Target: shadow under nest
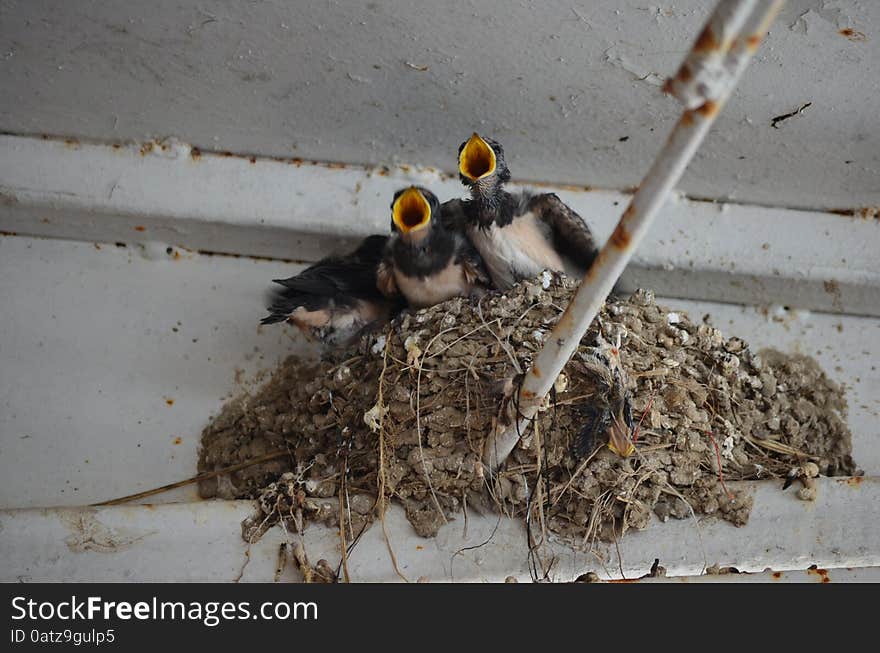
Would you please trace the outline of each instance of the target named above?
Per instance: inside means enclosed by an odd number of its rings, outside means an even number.
[[[381,332],[365,336],[356,348],[318,362],[289,358],[257,393],[231,400],[203,431],[198,472],[213,471],[275,451],[286,452],[277,459],[203,481],[199,487],[202,497],[258,498],[259,513],[243,524],[244,538],[252,541],[281,519],[289,530],[301,530],[305,522],[317,520],[337,527],[343,514],[345,539],[351,543],[377,517],[388,500],[400,501],[418,535],[428,537],[464,510],[526,518],[536,541],[553,535],[573,545],[588,548],[597,540],[612,541],[630,528],[645,529],[654,514],[660,521],[711,513],[738,525],[746,524],[753,498],[729,482],[784,477],[797,466],[812,460],[823,476],[855,473],[843,391],[808,357],[765,350],[756,355],[739,337],[725,339],[716,328],[657,306],[650,290],[607,302],[563,372],[565,377],[495,477],[490,479],[481,466],[484,443],[513,388],[510,380],[527,369],[573,294],[577,281],[546,273],[507,292],[487,295],[478,302],[459,297],[430,308],[403,314]],[[638,427],[635,453],[625,459],[612,452],[601,438],[584,443],[582,433],[607,401],[608,388],[594,373],[596,352],[618,341],[625,385]]]

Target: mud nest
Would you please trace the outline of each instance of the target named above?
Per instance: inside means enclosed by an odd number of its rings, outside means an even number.
[[[824,476],[855,473],[843,392],[811,358],[768,350],[755,353],[739,337],[725,339],[718,329],[656,305],[651,291],[640,291],[625,300],[607,302],[564,371],[565,378],[497,475],[490,479],[481,465],[483,447],[516,374],[526,371],[573,294],[576,282],[546,273],[503,294],[490,294],[478,302],[461,298],[399,317],[381,333],[365,336],[357,348],[318,362],[289,358],[259,391],[230,402],[204,430],[198,471],[213,471],[278,451],[281,457],[200,483],[202,497],[259,498],[260,514],[243,525],[249,541],[282,518],[299,529],[309,519],[337,525],[342,514],[348,541],[354,540],[390,500],[401,502],[416,532],[427,538],[464,510],[493,511],[528,520],[529,527],[585,547],[647,526],[653,513],[662,521],[712,513],[740,526],[747,521],[753,500],[734,481],[785,477],[794,468],[812,461]],[[600,439],[584,450],[576,440],[604,392],[589,364],[598,348],[617,342],[638,432],[635,455],[619,458]]]

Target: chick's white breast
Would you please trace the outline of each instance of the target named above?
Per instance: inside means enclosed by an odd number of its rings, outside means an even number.
[[[432,275],[424,278],[410,277],[395,270],[395,278],[399,289],[411,306],[418,308],[432,306],[457,296],[466,296],[470,291],[470,286],[467,282],[462,267],[451,262],[447,267]]]
[[[553,247],[542,225],[531,212],[514,219],[512,223],[501,228],[494,224],[487,229],[471,228],[469,235],[472,242],[481,255],[495,286],[503,290],[510,288],[517,281],[534,276],[545,269],[561,272],[565,272],[565,266],[561,257]]]

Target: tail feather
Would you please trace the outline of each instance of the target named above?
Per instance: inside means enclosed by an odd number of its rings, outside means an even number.
[[[270,314],[261,320],[261,324],[273,324],[287,320],[291,314],[299,308],[303,308],[307,311],[312,311],[333,306],[335,302],[332,297],[318,295],[293,288],[286,287],[273,292],[267,309]]]
[[[281,293],[316,298],[335,298],[344,302],[354,294],[370,296],[371,292],[368,283],[362,288],[358,288],[358,275],[361,271],[351,267],[344,267],[340,269],[330,269],[325,265],[321,270],[307,270],[299,275],[286,279],[277,279],[272,281],[284,287]]]
[[[261,319],[260,324],[262,325],[266,325],[278,323],[287,320],[289,314],[279,313],[274,312],[269,315]]]

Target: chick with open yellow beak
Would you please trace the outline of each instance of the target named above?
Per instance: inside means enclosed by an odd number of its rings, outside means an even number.
[[[431,220],[437,204],[436,199],[431,192],[413,186],[397,193],[392,204],[392,226],[406,239],[417,242],[427,235]],[[428,197],[432,198],[435,203],[434,207]]]
[[[510,176],[503,149],[497,141],[475,133],[459,147],[459,178],[470,191],[470,197],[462,205],[464,230],[483,258],[494,285],[504,291],[520,280],[534,277],[544,269],[565,273],[581,279],[598,253],[591,232],[582,218],[553,194],[535,194],[527,190],[513,195],[503,188]]]
[[[630,457],[635,451],[635,446],[632,441],[631,436],[633,429],[633,425],[631,408],[626,398],[619,403],[611,413],[611,420],[607,431],[608,441],[607,445],[610,450],[621,457]]]
[[[459,173],[465,179],[465,183],[474,183],[492,177],[498,168],[497,155],[491,144],[474,132],[470,139],[461,146],[459,153]]]
[[[618,456],[627,457],[635,453],[635,446],[632,440],[634,427],[630,394],[626,387],[626,374],[620,360],[620,341],[612,345],[599,336],[597,344],[588,355],[580,358],[575,364],[580,366],[595,379],[595,390],[582,405],[583,426],[575,439],[574,450],[581,457],[593,451],[596,442],[606,439],[608,448]]]
[[[391,207],[392,219],[391,226],[392,232],[377,274],[377,286],[387,296],[402,295],[410,306],[418,308],[434,305],[456,296],[468,296],[480,292],[488,286],[489,280],[479,255],[463,233],[447,226],[444,211],[435,195],[425,188],[413,186],[396,192]]]

